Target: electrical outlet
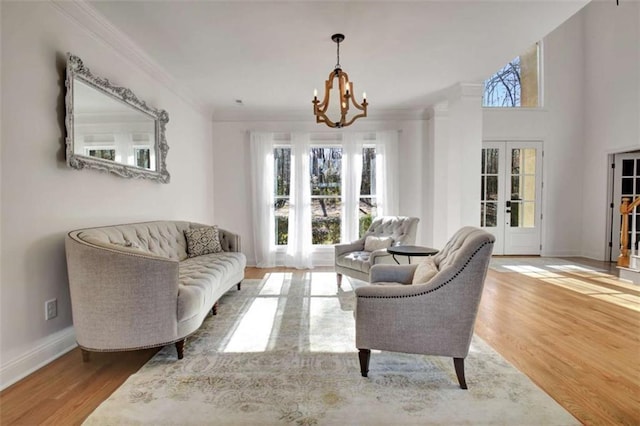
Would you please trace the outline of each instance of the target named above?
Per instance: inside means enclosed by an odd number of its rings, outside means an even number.
[[[45,302],[45,318],[46,320],[50,320],[56,317],[57,317],[57,299],[52,299]]]

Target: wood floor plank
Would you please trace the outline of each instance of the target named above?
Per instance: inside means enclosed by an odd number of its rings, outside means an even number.
[[[489,271],[476,325],[476,333],[583,423],[589,425],[640,425],[640,312],[635,309],[640,287],[620,282],[609,274],[611,264],[583,259],[567,259],[567,264],[578,262],[586,267],[598,268],[598,273],[556,265],[547,269],[536,263],[536,273],[526,273]],[[76,349],[0,393],[0,425],[80,425],[92,411],[156,353],[158,349],[118,353],[94,353],[89,363],[82,363],[80,349]],[[262,269],[246,268],[246,278],[262,278],[270,272],[309,273],[305,271],[283,268]],[[317,268],[310,273],[331,272],[333,268]]]

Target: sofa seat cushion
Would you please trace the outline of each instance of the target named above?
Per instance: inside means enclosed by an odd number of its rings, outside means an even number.
[[[365,251],[353,251],[339,256],[336,260],[336,264],[343,267],[352,269],[360,271],[368,274],[371,266],[370,260],[371,252]]]
[[[181,262],[179,266],[179,281],[177,315],[178,322],[187,320],[208,311],[213,305],[215,301],[227,288],[220,290],[228,283],[224,282],[225,277],[235,276],[239,271],[243,271],[246,263],[245,257],[242,253],[234,252],[223,252],[210,254],[187,259]]]

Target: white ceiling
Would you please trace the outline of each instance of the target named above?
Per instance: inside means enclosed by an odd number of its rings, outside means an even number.
[[[479,82],[531,45],[545,36],[585,5],[589,0],[554,0],[386,1],[309,1],[285,2],[263,1],[100,1],[89,3],[112,24],[127,35],[216,117],[240,114],[244,111],[310,111],[314,87],[321,92],[325,81],[336,62],[336,45],[330,38],[333,33],[343,33],[346,37],[340,48],[342,69],[350,75],[357,98],[366,90],[370,113],[393,110],[421,110],[438,100],[443,90],[458,82]],[[235,99],[242,99],[243,106],[236,104]]]

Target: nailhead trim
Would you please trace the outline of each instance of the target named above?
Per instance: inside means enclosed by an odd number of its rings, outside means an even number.
[[[485,242],[476,249],[465,263],[460,270],[455,273],[454,276],[440,285],[434,288],[420,293],[409,295],[387,296],[357,296],[358,298],[369,299],[392,299],[409,298],[421,296],[430,293],[434,292],[440,289],[455,279],[468,265],[473,258],[484,246],[489,245],[493,245],[493,242]]]

